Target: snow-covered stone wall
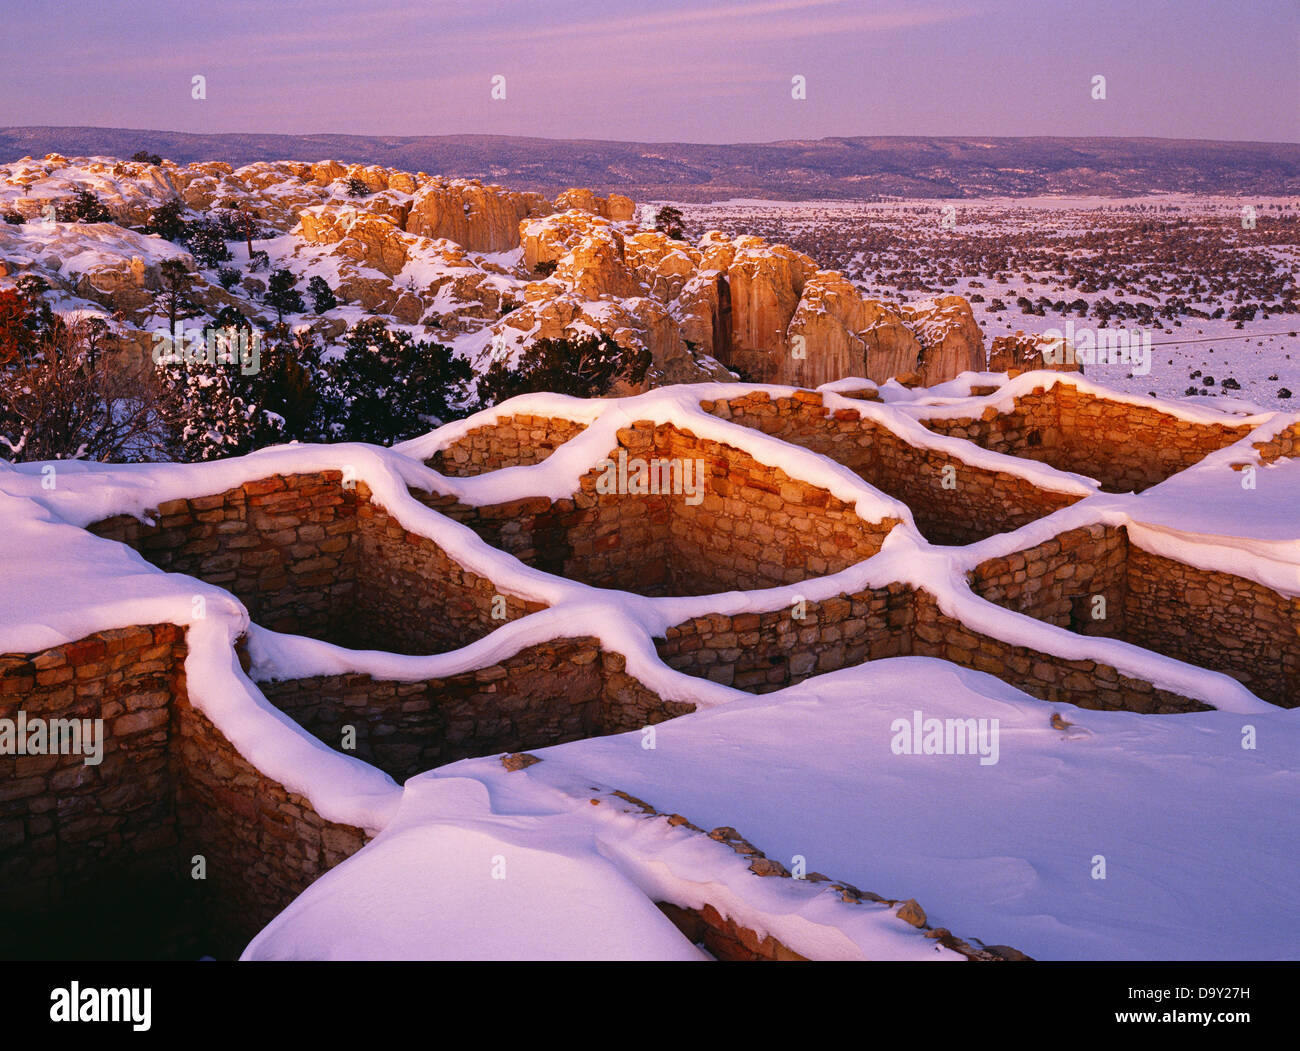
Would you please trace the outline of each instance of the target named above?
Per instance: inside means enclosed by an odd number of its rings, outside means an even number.
[[[189,575],[230,590],[246,605],[253,619],[262,626],[362,648],[375,644],[390,651],[433,652],[461,647],[510,619],[543,607],[502,592],[487,579],[462,569],[431,540],[408,533],[374,502],[364,481],[345,485],[340,471],[272,476],[212,495],[164,502],[151,523],[120,515],[91,526],[97,535],[129,544],[160,569]]]
[[[1009,531],[1078,500],[1079,494],[1047,490],[1019,475],[977,465],[943,450],[914,445],[885,425],[846,409],[833,411],[824,406],[822,393],[796,390],[791,396],[774,398],[762,391],[729,400],[703,402],[705,411],[822,454],[852,469],[871,485],[909,504],[919,531],[935,544],[966,544],[998,532]]]
[[[1300,600],[1239,576],[1197,567],[1144,550],[1130,540],[1126,528],[1097,525],[1070,530],[1035,546],[981,563],[972,574],[972,590],[990,601],[1081,634],[1114,637],[1193,664],[1217,668],[1244,683],[1258,696],[1285,708],[1300,705]]]
[[[110,957],[124,953],[237,955],[247,941],[318,876],[360,848],[369,836],[360,829],[325,821],[307,800],[258,771],[190,701],[185,690],[185,629],[170,623],[113,629],[37,653],[0,656],[0,718],[27,725],[26,751],[33,751],[32,728],[59,720],[102,721],[100,762],[86,750],[53,754],[0,754],[0,946],[28,959],[49,951],[47,932],[65,925],[68,915],[82,915],[100,931],[100,950]],[[46,922],[57,913],[63,923]]]
[[[265,697],[326,744],[338,748],[348,727],[355,735],[353,754],[401,781],[418,773],[464,758],[547,746],[594,736],[635,730],[694,710],[694,704],[664,700],[626,674],[622,655],[603,653],[598,640],[589,637],[557,640],[525,648],[497,662],[444,678],[408,682],[376,679],[356,673],[259,683]]]
[[[522,414],[504,417],[493,424],[474,428],[429,459],[428,465],[444,475],[465,477],[512,466],[530,465],[544,461],[557,447],[583,431],[585,424],[559,418],[541,417]]]
[[[534,497],[473,509],[441,496],[421,497],[426,504],[470,526],[484,539],[537,568],[595,586],[628,590],[647,595],[689,595],[787,584],[838,571],[874,554],[898,520],[886,517],[874,523],[860,518],[851,506],[822,489],[762,463],[740,450],[671,426],[639,421],[620,430],[607,462],[584,475],[573,498],[551,501]],[[696,492],[614,492],[607,485],[625,459],[629,478],[638,464],[685,466]],[[490,461],[492,448],[478,450]]]
[[[1253,428],[1247,423],[1236,425],[1194,422],[1144,405],[1099,397],[1068,382],[1047,386],[1016,396],[1012,412],[999,412],[990,405],[979,418],[928,418],[924,425],[939,433],[965,438],[985,448],[1049,464],[1061,470],[1076,472],[1098,479],[1106,492],[1139,492],[1204,459],[1208,455],[1245,437]]]

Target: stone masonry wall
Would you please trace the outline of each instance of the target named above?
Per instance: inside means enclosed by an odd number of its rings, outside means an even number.
[[[1202,460],[1207,455],[1243,438],[1250,430],[1249,425],[1203,424],[1190,422],[1152,408],[1099,398],[1064,381],[1049,389],[1040,387],[1017,398],[1013,412],[1001,413],[991,407],[979,418],[930,419],[924,425],[937,432],[970,440],[985,448],[1047,463],[1056,468],[1096,478],[1105,492],[1141,491]]]
[[[202,853],[208,866],[204,890],[214,955],[236,957],[248,941],[321,875],[359,850],[371,838],[363,829],[327,821],[318,814],[308,800],[261,773],[239,753],[216,727],[183,696],[177,696],[174,719],[179,740],[178,759],[179,819],[187,849],[182,859],[187,868],[194,853]]]
[[[0,718],[16,719],[19,709],[30,719],[103,718],[103,761],[87,766],[82,755],[0,756],[0,947],[23,956],[43,952],[70,957],[98,954],[108,958],[190,955],[200,952],[231,956],[314,879],[363,844],[362,830],[325,823],[306,801],[255,770],[188,700],[183,665],[186,652],[182,627],[165,624],[105,631],[35,654],[7,654],[0,657]],[[195,854],[206,859],[206,880],[191,879]],[[76,940],[65,945],[53,940],[59,931]],[[44,922],[57,909],[59,922]]]
[[[622,656],[602,653],[596,638],[559,639],[529,647],[496,664],[440,679],[411,682],[379,681],[360,674],[325,676],[259,684],[266,698],[325,743],[339,749],[344,725],[354,727],[356,736],[355,756],[384,770],[400,782],[422,771],[465,758],[550,745],[634,729],[695,710],[693,704],[664,701],[625,675]]]
[[[731,400],[701,403],[705,411],[830,457],[856,473],[871,485],[909,505],[919,531],[934,544],[967,544],[999,532],[1008,532],[1078,500],[1075,495],[1041,489],[1017,475],[981,468],[937,451],[914,447],[888,428],[857,416],[852,410],[828,411],[819,392],[797,391],[791,397],[774,398],[762,391]],[[945,485],[945,467],[953,467],[951,486]]]
[[[472,476],[507,467],[537,464],[545,460],[556,448],[584,431],[587,425],[563,419],[519,414],[502,418],[498,422],[473,429],[426,461],[427,465],[447,476]]]
[[[1012,644],[981,633],[942,613],[933,597],[923,591],[917,593],[914,655],[937,657],[962,666],[989,673],[1044,701],[1069,703],[1081,708],[1099,710],[1122,710],[1153,714],[1169,714],[1208,710],[1213,706],[1153,686],[1148,682],[1124,675],[1113,667],[1097,661],[1068,659]]]
[[[1124,620],[1127,592],[1126,562],[1129,549],[1125,530],[1098,524],[1067,531],[1034,547],[981,563],[972,574],[971,585],[976,594],[990,601],[1081,634],[1125,638]],[[1105,603],[1094,602],[1099,595]]]
[[[1282,457],[1294,457],[1300,454],[1300,422],[1296,422],[1281,430],[1270,440],[1253,443],[1263,463],[1270,463]]]
[[[1068,702],[1084,708],[1113,709],[1160,713],[1205,710],[1208,706],[1120,674],[1115,668],[1090,660],[1071,660],[1010,644],[981,633],[942,613],[931,595],[900,583],[886,588],[805,605],[803,620],[792,619],[793,608],[732,616],[713,614],[670,627],[656,646],[665,662],[679,670],[757,693],[769,692],[811,677],[868,660],[909,655],[936,657],[997,676],[1039,699]]]
[[[874,554],[897,521],[865,522],[846,504],[817,487],[795,479],[729,446],[702,439],[671,426],[642,421],[620,431],[610,459],[617,463],[620,448],[630,460],[704,461],[704,489],[699,503],[687,503],[687,494],[598,493],[599,466],[586,474],[573,498],[556,501],[534,498],[472,509],[445,497],[421,495],[423,502],[475,529],[484,539],[535,567],[598,587],[612,587],[650,595],[695,594],[787,584],[842,569]]]
[[[190,575],[233,592],[246,606],[253,620],[270,629],[333,640],[346,631],[353,599],[356,557],[352,542],[355,532],[356,493],[342,486],[340,471],[290,476],[274,475],[218,494],[166,502],[158,507],[153,526],[127,516],[117,516],[88,527],[97,535],[129,544],[162,570]]]
[[[371,499],[368,486],[358,481],[356,513],[356,582],[347,643],[355,648],[373,648],[406,653],[431,653],[455,649],[481,638],[505,622],[545,608],[545,604],[508,593],[487,578],[460,566],[432,540],[409,532]]]
[[[1300,707],[1300,597],[1288,597],[1242,577],[1197,568],[1144,551],[1130,543],[1127,562],[1127,601],[1124,615],[1127,640],[1187,662],[1220,670],[1240,681],[1262,699],[1286,708]]]
[[[980,564],[972,575],[972,590],[990,601],[1081,634],[1111,636],[1194,665],[1221,671],[1238,679],[1261,698],[1284,707],[1300,706],[1300,601],[1242,577],[1202,569],[1145,551],[1128,541],[1127,530],[1095,525],[1067,532],[1034,547]],[[1105,597],[1104,617],[1093,618],[1094,595]]]
[[[28,720],[103,719],[103,758],[99,765],[86,765],[84,755],[0,755],[0,912],[6,915],[50,908],[85,894],[96,880],[116,878],[121,874],[175,870],[178,840],[172,794],[170,700],[182,683],[183,631],[170,624],[112,630],[34,654],[6,654],[0,658],[0,719],[17,720],[22,710]],[[0,921],[0,945],[4,942],[5,923]]]
[[[503,622],[544,607],[500,591],[491,581],[462,569],[431,540],[408,533],[375,503],[365,482],[344,488],[340,471],[268,477],[211,496],[166,502],[158,509],[154,526],[119,515],[89,527],[97,535],[129,544],[162,570],[186,574],[230,590],[247,606],[254,621],[273,630],[308,635],[354,648],[375,646],[397,652],[428,653],[458,648],[488,633]]]
[[[650,595],[664,594],[670,590],[669,507],[659,496],[601,496],[582,488],[574,497],[555,501],[534,497],[479,508],[461,504],[450,498],[412,491],[412,495],[432,508],[467,525],[489,543],[537,569],[588,584]]]
[[[779,586],[838,571],[874,555],[898,520],[890,517],[874,523],[859,518],[852,505],[733,448],[664,426],[652,432],[637,429],[619,438],[633,456],[704,461],[707,480],[702,502],[693,505],[674,497],[665,498],[672,512],[671,574],[674,592],[686,593]]]
[[[775,610],[730,616],[716,613],[667,628],[665,639],[655,641],[659,655],[671,668],[754,693],[772,692],[814,675],[876,659],[906,655],[910,650],[910,630],[913,619],[913,593],[903,584],[892,584],[886,587]]]

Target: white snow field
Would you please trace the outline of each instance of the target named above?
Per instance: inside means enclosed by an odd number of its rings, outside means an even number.
[[[314,884],[248,946],[247,959],[361,955],[365,958],[619,956],[629,935],[634,956],[680,957],[660,940],[675,929],[659,915],[625,907],[629,889],[671,900],[719,900],[708,886],[731,878],[767,887],[791,883],[700,864],[698,836],[664,830],[649,865],[640,820],[588,805],[583,786],[613,785],[706,827],[730,825],[787,867],[797,854],[818,870],[890,898],[915,896],[933,925],[1011,945],[1038,959],[1283,959],[1297,956],[1300,902],[1296,879],[1299,718],[1281,709],[1249,717],[1261,742],[1254,752],[1241,748],[1243,717],[1223,711],[1162,718],[1045,704],[990,676],[927,658],[896,658],[821,676],[774,694],[746,697],[656,726],[656,747],[646,750],[639,731],[533,751],[544,762],[510,774],[494,759],[465,760],[408,782],[398,819],[370,846]],[[900,940],[937,959],[933,944],[865,923],[847,929],[824,926],[835,894],[823,890],[738,910],[752,925],[817,958],[897,958]],[[1000,761],[984,766],[975,755],[894,755],[890,723],[918,709],[928,717],[1000,720]],[[555,929],[555,919],[574,914],[593,925],[585,936]],[[626,874],[590,897],[611,862]],[[492,857],[506,858],[506,879],[491,879]],[[1060,732],[1049,724],[1054,711],[1073,724]],[[1105,857],[1106,879],[1093,879],[1097,854]],[[589,869],[588,883],[575,883],[572,865]]]

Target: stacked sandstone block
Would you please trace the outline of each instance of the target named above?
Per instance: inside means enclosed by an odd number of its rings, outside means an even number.
[[[997,676],[1040,699],[1072,703],[1081,707],[1164,713],[1207,710],[1208,706],[1129,677],[1098,661],[1069,659],[1001,641],[942,613],[931,595],[900,583],[883,588],[802,605],[803,618],[795,618],[795,607],[738,616],[711,614],[671,627],[657,647],[662,659],[677,669],[752,692],[769,692],[812,676],[870,660],[909,655],[936,657]]]
[[[395,652],[432,653],[455,649],[484,636],[503,623],[545,608],[545,604],[507,593],[489,579],[462,567],[431,539],[408,531],[372,499],[369,487],[359,481],[356,488],[356,570],[355,601],[349,614],[351,626],[346,643],[356,648],[378,648]]]
[[[1254,442],[1254,447],[1258,452],[1259,458],[1265,463],[1270,463],[1282,457],[1295,457],[1300,454],[1300,421],[1281,430],[1273,438],[1263,442]]]
[[[1112,666],[1088,659],[1070,659],[1017,645],[981,633],[942,612],[933,597],[921,590],[917,595],[914,655],[936,657],[993,675],[1042,700],[1072,704],[1082,708],[1100,710],[1122,710],[1153,714],[1167,714],[1211,710],[1209,705],[1154,686],[1149,682],[1124,675]]]
[[[878,489],[908,504],[920,532],[934,544],[966,544],[1000,532],[1010,531],[1076,501],[1080,496],[1042,489],[1018,475],[982,468],[936,450],[915,447],[883,425],[861,418],[853,410],[828,410],[819,393],[798,391],[789,397],[774,398],[762,391],[727,401],[702,402],[705,411],[827,456],[850,469]]]
[[[266,698],[329,746],[340,749],[345,726],[355,732],[355,755],[401,781],[425,770],[466,758],[550,745],[636,729],[694,710],[694,704],[665,701],[626,674],[623,656],[604,653],[595,637],[556,640],[528,647],[496,663],[444,678],[405,682],[378,680],[363,674],[324,676],[259,684]]]
[[[1213,667],[1239,680],[1260,698],[1286,708],[1300,707],[1300,597],[1283,595],[1254,581],[1217,571],[1204,570],[1147,552],[1129,544],[1127,564],[1127,598],[1124,615],[1125,639],[1195,665]]]
[[[1128,590],[1126,581],[1128,546],[1125,530],[1097,524],[1066,531],[1036,546],[982,562],[972,574],[971,588],[983,598],[1041,620],[1084,634],[1124,637],[1124,612]]]
[[[356,493],[342,486],[340,471],[258,479],[218,494],[164,502],[156,511],[151,525],[123,515],[90,526],[98,536],[127,543],[162,570],[190,575],[233,592],[248,608],[253,620],[268,628],[332,639],[347,630],[357,562],[354,545]]]
[[[1248,435],[1251,426],[1195,423],[1149,407],[1108,400],[1083,391],[1068,383],[1059,383],[1050,389],[1040,387],[1017,398],[1012,413],[1000,413],[990,406],[981,417],[925,420],[926,426],[939,433],[964,438],[992,450],[1048,463],[1054,467],[1096,478],[1106,492],[1139,492],[1202,460],[1206,456]]]
[[[898,520],[862,521],[851,506],[732,447],[699,438],[671,425],[640,421],[618,432],[618,445],[608,456],[616,463],[621,449],[630,460],[704,463],[699,502],[685,493],[625,494],[596,491],[603,469],[597,466],[582,478],[579,491],[570,498],[556,501],[528,498],[492,506],[471,508],[444,497],[425,495],[423,502],[470,526],[489,542],[537,568],[589,584],[650,594],[706,594],[719,591],[777,586],[841,570],[875,553]]]
[[[972,590],[990,601],[1078,633],[1111,636],[1195,665],[1221,670],[1242,682],[1261,698],[1285,707],[1300,705],[1300,598],[1287,596],[1243,577],[1200,568],[1144,551],[1128,540],[1127,530],[1095,524],[1066,532],[1028,549],[981,563],[972,574]]]
[[[502,418],[495,423],[472,429],[464,436],[440,451],[427,461],[428,465],[444,475],[461,477],[477,475],[505,467],[531,465],[544,461],[562,444],[584,431],[586,425],[558,418],[519,414]]]
[[[463,569],[431,540],[409,533],[373,502],[364,482],[345,487],[338,470],[255,480],[218,494],[166,502],[156,510],[151,524],[121,515],[90,526],[97,535],[129,544],[160,569],[189,575],[229,590],[246,605],[254,622],[274,630],[302,634],[353,647],[377,646],[398,652],[431,653],[460,647],[492,631],[499,623],[542,608],[543,604],[504,594],[489,580]]]
[[[177,836],[170,788],[171,704],[176,691],[183,690],[183,630],[167,624],[114,629],[37,653],[0,655],[0,718],[17,721],[21,710],[28,720],[102,720],[102,762],[88,766],[85,754],[43,755],[0,755],[0,910],[55,906],[107,866],[173,865]]]
[[[178,815],[187,850],[203,856],[206,866],[205,897],[207,920],[216,952],[223,956],[237,956],[250,939],[321,875],[360,849],[373,836],[367,830],[323,819],[308,800],[261,773],[233,747],[220,731],[182,695],[176,698],[175,715],[178,726]]]
[[[912,592],[903,584],[892,584],[886,587],[762,612],[733,615],[714,613],[667,628],[665,639],[655,642],[660,656],[670,667],[723,684],[758,693],[770,692],[801,681],[809,677],[875,659],[906,655],[910,650],[909,633],[912,617]]]
[[[161,624],[109,630],[43,652],[0,656],[0,718],[14,719],[21,708],[29,719],[103,719],[103,761],[86,766],[84,755],[0,756],[0,933],[30,922],[34,914],[103,898],[100,913],[119,904],[104,888],[165,877],[192,912],[192,930],[215,954],[236,955],[250,938],[319,875],[360,848],[369,834],[323,820],[308,801],[256,770],[188,700],[183,666],[186,648],[181,626]],[[193,879],[197,859],[201,859],[206,879]]]

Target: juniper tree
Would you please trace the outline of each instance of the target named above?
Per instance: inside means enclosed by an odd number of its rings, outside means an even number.
[[[178,320],[197,316],[201,312],[189,299],[187,294],[192,284],[193,276],[181,259],[172,258],[164,261],[160,266],[160,272],[163,283],[163,287],[155,298],[156,304],[167,313],[169,325],[169,333],[175,333]]]
[[[82,187],[76,190],[71,201],[56,206],[56,217],[59,221],[85,223],[113,222],[113,216],[94,193]]]
[[[652,362],[651,354],[647,348],[624,348],[606,333],[576,339],[539,339],[530,344],[513,368],[504,360],[493,361],[478,380],[477,390],[481,405],[489,407],[518,394],[547,391],[582,397],[600,397],[610,393],[616,383],[634,385],[643,382]]]
[[[256,427],[255,414],[236,388],[239,381],[239,368],[201,357],[168,362],[159,366],[159,373],[168,398],[176,408],[168,420],[170,435],[178,457],[188,462],[212,460],[251,451]]]
[[[231,258],[231,254],[225,240],[223,232],[218,224],[206,219],[197,219],[187,224],[181,239],[188,248],[198,264],[203,267],[213,267]]]
[[[179,198],[172,198],[151,210],[148,220],[144,228],[145,233],[156,234],[171,242],[180,242],[186,231],[186,222],[183,216],[184,207]]]
[[[259,369],[247,376],[244,385],[247,399],[254,408],[254,446],[258,448],[271,444],[294,440],[315,441],[321,438],[317,419],[319,351],[311,334],[306,331],[291,335],[285,326],[276,326],[262,349]]]
[[[337,299],[333,291],[325,280],[320,275],[315,275],[309,280],[307,288],[312,298],[315,313],[322,314],[337,307]]]
[[[277,323],[282,324],[284,313],[301,313],[305,308],[301,293],[295,288],[297,279],[291,270],[282,268],[276,270],[270,275],[264,301],[277,311]]]
[[[673,239],[680,240],[684,238],[684,219],[680,210],[672,206],[665,205],[659,209],[656,214],[655,229]]]
[[[257,225],[252,215],[248,210],[241,208],[236,208],[228,212],[226,218],[226,223],[232,231],[242,235],[246,242],[249,259],[252,260],[254,252],[252,244],[253,235]]]
[[[468,396],[472,371],[468,363],[440,344],[416,341],[407,331],[390,331],[381,319],[371,317],[355,324],[344,337],[342,355],[327,362],[322,371],[320,418],[325,435],[334,440],[363,441],[386,444],[422,433],[459,415]]]

